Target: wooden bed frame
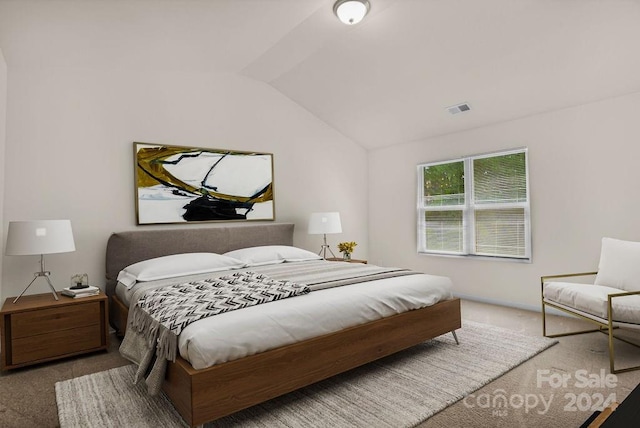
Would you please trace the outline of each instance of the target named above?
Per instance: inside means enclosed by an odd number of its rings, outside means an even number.
[[[196,371],[184,358],[178,357],[174,363],[169,363],[163,389],[181,415],[190,426],[196,426],[225,416],[405,349],[429,339],[454,331],[461,327],[460,299],[452,299],[418,310],[414,310],[236,360]],[[273,223],[254,226],[216,227],[204,229],[163,230],[126,232],[112,235],[107,246],[107,293],[110,297],[110,321],[120,334],[124,334],[128,309],[114,293],[116,273],[127,265],[149,258],[184,252],[212,251],[220,253],[249,246],[264,245],[293,245],[293,225]]]

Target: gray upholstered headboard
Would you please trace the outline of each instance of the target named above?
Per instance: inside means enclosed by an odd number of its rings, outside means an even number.
[[[294,224],[288,223],[271,223],[254,225],[217,226],[205,228],[194,228],[126,231],[112,234],[108,240],[106,254],[106,292],[109,296],[114,293],[117,275],[125,267],[143,260],[173,254],[196,252],[206,252],[223,253],[241,248],[265,245],[293,245],[293,236]]]

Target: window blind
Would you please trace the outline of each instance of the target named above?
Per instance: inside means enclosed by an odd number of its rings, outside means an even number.
[[[442,252],[459,253],[463,253],[463,222],[462,211],[425,211],[425,235],[426,241],[431,249]]]

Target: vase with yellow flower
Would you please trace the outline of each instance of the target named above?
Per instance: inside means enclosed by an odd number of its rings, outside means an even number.
[[[343,253],[343,259],[349,261],[347,260],[351,260],[351,255],[358,243],[354,242],[340,242],[342,243],[338,243],[338,250]]]

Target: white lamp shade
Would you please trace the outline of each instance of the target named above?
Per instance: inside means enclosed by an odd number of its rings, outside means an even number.
[[[75,245],[70,220],[38,220],[36,221],[18,221],[9,223],[7,240],[5,252],[6,255],[37,255],[70,252],[75,251]]]
[[[325,234],[342,233],[342,230],[339,212],[321,212],[319,213],[312,213],[309,220],[308,229],[308,234]]]
[[[338,0],[334,6],[334,12],[339,19],[344,23],[348,25],[353,25],[360,22],[368,12],[370,8],[370,4],[368,0]]]

